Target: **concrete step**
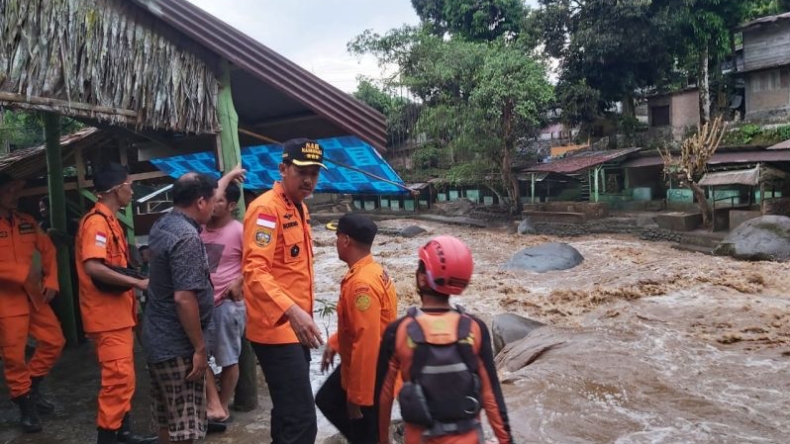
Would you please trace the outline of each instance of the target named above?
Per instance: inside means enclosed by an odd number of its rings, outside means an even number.
[[[681,243],[672,245],[672,248],[683,251],[691,252],[695,252],[702,253],[708,255],[713,255],[713,247],[708,247],[690,244]]]

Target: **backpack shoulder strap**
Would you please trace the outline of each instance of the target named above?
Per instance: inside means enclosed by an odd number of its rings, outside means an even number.
[[[478,371],[478,360],[474,350],[474,342],[481,339],[472,337],[471,327],[474,320],[469,316],[461,311],[461,314],[458,325],[458,332],[456,345],[461,356],[464,362],[472,372],[477,373]]]
[[[423,313],[416,307],[411,307],[407,312],[407,316],[411,318],[406,327],[406,332],[409,339],[414,345],[412,356],[412,363],[409,371],[410,375],[411,381],[416,381],[422,373],[423,369],[427,363],[428,353],[429,351],[426,342],[425,334],[420,324],[416,318]]]

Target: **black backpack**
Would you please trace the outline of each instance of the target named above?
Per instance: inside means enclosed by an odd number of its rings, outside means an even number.
[[[478,360],[474,350],[475,339],[471,333],[472,318],[464,313],[462,308],[458,307],[447,314],[458,316],[458,331],[452,332],[448,325],[448,315],[431,316],[424,313],[415,306],[407,311],[412,320],[406,327],[409,345],[414,350],[410,374],[411,380],[405,383],[399,395],[402,416],[405,422],[427,427],[426,434],[432,436],[465,433],[480,426],[477,417],[481,407],[480,382],[478,371]],[[428,327],[427,335],[424,327]],[[433,342],[426,338],[434,338]]]

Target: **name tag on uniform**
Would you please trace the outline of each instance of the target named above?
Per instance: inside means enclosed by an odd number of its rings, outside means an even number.
[[[95,240],[95,245],[101,247],[106,247],[106,243],[107,239],[106,234],[102,232],[98,232],[96,235]]]
[[[21,235],[30,234],[35,234],[36,230],[34,225],[28,222],[24,223],[19,224],[19,232]]]

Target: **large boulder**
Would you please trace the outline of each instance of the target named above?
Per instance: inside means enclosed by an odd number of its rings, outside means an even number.
[[[426,230],[421,227],[415,225],[411,225],[400,230],[397,234],[403,237],[410,238],[417,236],[421,234],[426,233]]]
[[[536,230],[532,221],[530,217],[527,217],[521,221],[518,226],[518,233],[522,235],[535,234]]]
[[[496,354],[506,346],[511,343],[522,339],[528,335],[534,330],[543,326],[546,324],[517,315],[510,313],[505,313],[495,316],[492,322],[492,333],[494,345],[494,353]]]
[[[719,255],[731,256],[738,259],[747,260],[769,260],[783,262],[790,260],[790,217],[782,216],[768,215],[749,220],[736,227],[715,249],[714,254]]]
[[[524,270],[533,271],[541,273],[554,270],[564,270],[573,268],[582,263],[584,259],[582,255],[574,248],[566,243],[548,243],[538,246],[524,249],[516,253],[504,266],[505,269],[512,270]]]
[[[450,201],[438,202],[434,204],[433,211],[434,213],[445,216],[454,217],[467,216],[472,209],[474,205],[471,201],[465,198],[460,198],[455,200]]]

